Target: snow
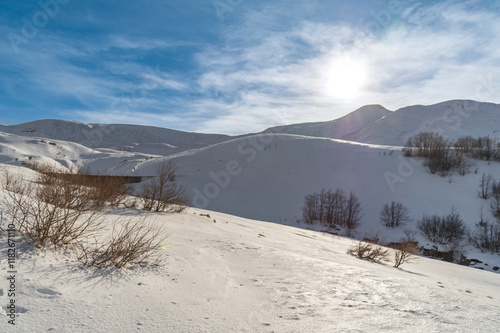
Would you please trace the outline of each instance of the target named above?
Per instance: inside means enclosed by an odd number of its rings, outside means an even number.
[[[331,188],[352,191],[359,197],[363,211],[362,224],[354,236],[361,239],[366,233],[377,233],[387,241],[399,241],[406,229],[416,230],[416,224],[423,214],[448,214],[454,206],[470,228],[478,221],[481,208],[487,213],[489,203],[476,195],[482,172],[500,179],[500,163],[476,161],[469,175],[440,177],[429,173],[419,160],[405,158],[400,150],[407,137],[422,130],[435,130],[451,138],[466,135],[495,137],[500,124],[499,105],[466,101],[450,101],[431,106],[414,106],[391,112],[377,105],[364,107],[340,119],[323,123],[289,125],[268,130],[264,133],[234,137],[188,133],[143,126],[86,124],[53,120],[42,120],[14,126],[0,126],[0,169],[22,172],[27,180],[35,174],[22,163],[43,162],[62,168],[85,168],[91,172],[115,175],[152,176],[158,163],[172,159],[179,167],[177,181],[186,186],[195,206],[179,214],[157,214],[152,217],[169,232],[164,265],[103,272],[82,268],[70,250],[66,253],[21,247],[19,251],[16,300],[18,313],[16,329],[7,324],[7,316],[0,314],[0,332],[58,331],[63,332],[129,332],[133,331],[184,332],[368,332],[378,331],[401,332],[499,331],[500,277],[492,268],[500,265],[499,254],[483,253],[469,245],[463,248],[467,257],[481,260],[476,269],[424,258],[396,269],[389,263],[383,265],[367,262],[346,254],[353,240],[317,231],[324,228],[298,223],[305,194]],[[394,200],[403,202],[410,210],[412,220],[401,228],[387,229],[378,222],[379,212],[383,205]],[[4,313],[8,296],[6,256],[0,256],[4,282],[0,284],[0,313]],[[138,220],[145,214],[135,210],[113,209],[107,218],[111,222],[122,215]],[[0,252],[7,253],[6,234],[0,236]],[[417,234],[418,243],[429,248],[433,245]]]
[[[332,121],[279,126],[270,128],[264,131],[266,133],[282,133],[331,138],[341,138],[353,132],[355,132],[380,119],[390,114],[390,111],[379,105],[368,105],[360,108],[343,117]]]
[[[186,149],[201,147],[220,142],[232,138],[226,135],[191,133],[162,128],[147,126],[112,124],[87,124],[60,120],[44,119],[13,126],[0,126],[0,131],[8,133],[31,137],[40,137],[58,140],[75,142],[91,148],[110,148],[123,150],[128,149],[138,152],[144,152],[152,154],[166,154]]]
[[[2,332],[32,332],[35,326],[37,331],[74,332],[325,332],[370,332],[377,331],[400,332],[439,332],[462,331],[495,332],[498,326],[500,280],[496,274],[423,258],[414,263],[404,264],[401,269],[360,260],[345,253],[352,241],[341,237],[272,223],[267,223],[199,209],[189,209],[182,214],[159,214],[156,221],[165,225],[170,235],[165,253],[165,264],[156,268],[138,268],[121,272],[103,272],[81,269],[74,260],[48,250],[22,253],[19,259],[16,301],[20,307],[15,329],[7,325],[5,315],[0,322]],[[5,304],[7,289],[3,283],[0,302]],[[2,268],[7,264],[1,259]]]

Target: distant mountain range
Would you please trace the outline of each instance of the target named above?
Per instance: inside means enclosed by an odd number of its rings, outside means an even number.
[[[293,124],[273,127],[266,129],[261,133],[277,133],[339,139],[364,143],[390,145],[404,145],[408,137],[423,131],[434,131],[450,138],[456,138],[464,135],[500,137],[500,105],[466,100],[454,100],[428,106],[418,105],[401,108],[393,112],[379,105],[370,105],[364,106],[340,118],[331,121]],[[75,142],[91,148],[107,148],[153,154],[169,154],[196,148],[201,148],[233,139],[248,136],[244,135],[237,137],[219,134],[210,134],[192,133],[157,127],[133,125],[105,124],[89,124],[59,120],[39,120],[17,125],[0,125],[0,131],[30,137],[38,137]]]

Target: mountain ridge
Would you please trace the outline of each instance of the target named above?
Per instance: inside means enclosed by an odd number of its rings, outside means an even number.
[[[489,103],[456,99],[429,105],[416,105],[408,106],[391,111],[378,104],[365,105],[339,118],[330,121],[299,123],[270,127],[258,133],[278,133],[330,138],[371,144],[403,146],[408,137],[423,131],[437,132],[453,140],[463,135],[500,137],[500,104]],[[42,119],[15,125],[0,125],[0,131],[31,137],[37,137],[76,142],[91,148],[108,148],[135,152],[164,155],[212,145],[236,138],[250,136],[252,133],[235,136],[220,134],[208,134],[182,131],[159,127],[128,124],[95,124],[63,120]]]

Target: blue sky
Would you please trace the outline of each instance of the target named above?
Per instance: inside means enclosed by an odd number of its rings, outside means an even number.
[[[213,133],[238,134],[260,131],[275,125],[335,119],[366,104],[380,104],[392,110],[408,105],[436,103],[451,99],[470,99],[500,103],[500,4],[496,1],[453,1],[375,0],[350,1],[312,0],[305,1],[215,0],[170,1],[166,0],[122,1],[67,0],[15,1],[0,0],[0,124],[14,124],[44,118],[53,118],[95,123],[123,123],[151,125],[183,130]]]

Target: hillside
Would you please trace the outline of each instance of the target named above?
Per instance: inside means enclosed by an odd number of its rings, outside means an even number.
[[[430,332],[466,331],[495,332],[498,325],[500,279],[495,274],[423,258],[414,263],[405,264],[401,269],[360,260],[345,253],[353,242],[340,237],[198,209],[190,209],[180,214],[160,214],[152,218],[166,226],[170,236],[167,241],[164,264],[159,267],[126,269],[120,272],[85,270],[71,257],[71,252],[55,253],[51,250],[39,250],[35,253],[20,248],[16,285],[18,289],[17,304],[19,311],[15,327],[8,326],[5,314],[0,316],[0,331],[5,332],[32,332],[35,326],[37,331],[74,332],[244,332],[372,332],[377,329],[389,332],[421,332],[423,328]],[[121,216],[140,218],[139,211],[116,211],[108,216],[109,221]],[[3,313],[8,298],[6,284],[0,283],[0,300]],[[6,242],[2,241],[0,251],[5,252]],[[7,260],[2,256],[0,263],[4,268]],[[199,215],[210,214],[210,219]]]
[[[288,125],[273,127],[265,130],[264,133],[278,133],[293,134],[317,137],[334,138],[342,138],[365,127],[374,122],[390,114],[390,111],[379,105],[367,105],[340,118],[331,121]]]

